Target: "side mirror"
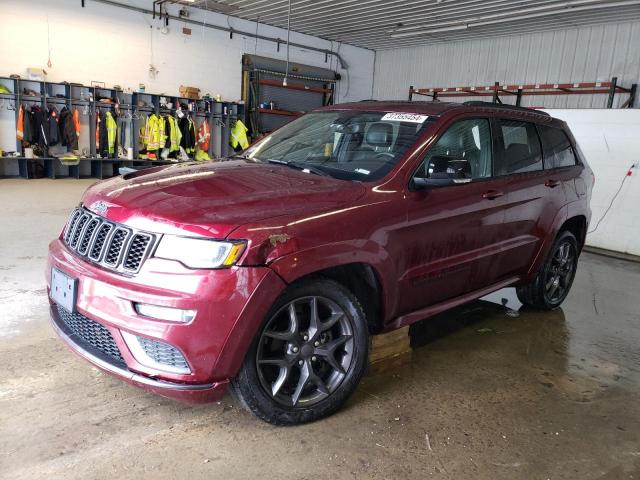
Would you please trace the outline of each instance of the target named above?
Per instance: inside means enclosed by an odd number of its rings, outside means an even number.
[[[435,156],[430,159],[427,168],[428,178],[414,178],[413,183],[415,189],[423,189],[432,186],[446,186],[471,182],[472,178],[472,174],[471,167],[468,161],[464,159],[454,159],[450,157],[442,156]]]

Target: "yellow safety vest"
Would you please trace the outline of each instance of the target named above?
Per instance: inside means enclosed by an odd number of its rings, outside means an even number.
[[[111,112],[107,111],[106,114],[106,122],[108,150],[109,155],[115,153],[115,144],[117,132],[117,124]]]
[[[249,148],[249,142],[247,136],[248,129],[241,120],[237,120],[231,130],[230,144],[234,149],[240,146],[243,150]]]

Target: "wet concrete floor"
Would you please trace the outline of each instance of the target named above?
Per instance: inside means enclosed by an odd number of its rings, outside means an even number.
[[[1,180],[0,185],[1,224],[0,229],[0,478],[15,479],[268,478],[278,479],[359,478],[390,479],[640,479],[640,265],[584,253],[574,287],[563,307],[553,312],[513,311],[513,292],[507,289],[492,297],[498,302],[477,301],[412,328],[414,348],[411,364],[366,378],[346,407],[329,419],[300,427],[276,428],[255,420],[227,396],[218,404],[190,407],[152,396],[97,371],[68,350],[55,336],[48,324],[43,272],[47,242],[58,234],[69,212],[91,181],[63,180]]]

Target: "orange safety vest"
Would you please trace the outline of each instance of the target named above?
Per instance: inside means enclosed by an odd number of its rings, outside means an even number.
[[[204,151],[208,151],[209,147],[210,139],[210,134],[208,122],[206,119],[201,125],[198,132],[198,144],[200,149]]]
[[[20,105],[18,117],[17,127],[17,131],[16,135],[18,140],[23,140],[24,136],[24,106]]]
[[[99,114],[96,114],[96,129],[95,134],[96,152],[98,152],[100,148],[100,124],[101,120]]]
[[[77,109],[74,109],[73,114],[73,122],[75,126],[75,128],[76,134],[79,139],[80,136],[81,128],[80,126],[79,113]]]

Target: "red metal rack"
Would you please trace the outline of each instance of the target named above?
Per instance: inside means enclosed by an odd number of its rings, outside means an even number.
[[[494,103],[502,103],[501,97],[516,97],[516,106],[520,106],[523,96],[560,95],[608,94],[607,108],[613,108],[615,94],[628,94],[629,97],[620,108],[633,108],[638,84],[633,84],[629,89],[618,85],[617,77],[613,77],[610,82],[588,82],[553,84],[528,84],[502,85],[498,82],[491,86],[474,87],[476,86],[458,87],[421,88],[409,87],[409,101],[413,100],[414,95],[428,96],[435,100],[450,97],[492,97]]]

